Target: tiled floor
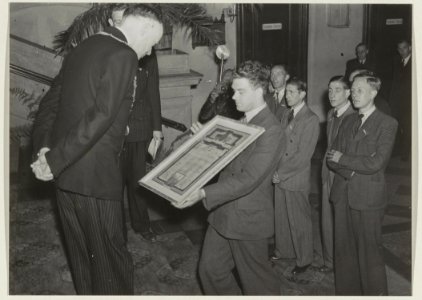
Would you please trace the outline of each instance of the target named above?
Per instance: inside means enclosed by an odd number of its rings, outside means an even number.
[[[19,179],[13,175],[10,195],[10,294],[73,295],[74,291],[62,244],[51,186],[44,184],[37,184],[37,190],[20,190]],[[206,225],[206,212],[200,205],[181,211],[171,207],[166,201],[151,195],[150,211],[154,230],[159,233],[159,241],[152,244],[145,241],[129,229],[128,236],[128,247],[133,257],[135,268],[135,293],[139,295],[201,295],[200,285],[197,276],[196,269]],[[389,294],[399,296],[411,295],[411,217],[412,213],[411,196],[411,180],[410,163],[404,163],[393,157],[387,169],[387,178],[390,204],[387,208],[383,228],[384,250],[388,280]],[[284,261],[273,266],[279,276],[281,289],[284,295],[334,295],[333,273],[324,275],[312,270],[308,271],[296,282],[288,281],[287,276],[293,265]],[[310,200],[313,208],[314,240],[314,265],[321,264],[321,248],[319,230],[319,188],[320,160],[316,158],[313,162],[312,175],[312,186]]]

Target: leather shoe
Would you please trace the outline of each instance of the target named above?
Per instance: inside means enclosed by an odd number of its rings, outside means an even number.
[[[310,264],[300,267],[296,265],[294,269],[292,270],[291,274],[294,275],[300,274],[303,273],[309,268]]]
[[[274,261],[272,262],[279,261],[292,261],[296,259],[292,258],[285,258],[278,256],[274,254],[271,256],[270,257],[270,261]]]
[[[329,267],[325,265],[319,267],[318,266],[317,271],[323,273],[328,273],[333,271],[333,268]]]
[[[157,239],[156,235],[150,227],[148,230],[140,233],[143,238],[144,239],[148,241],[153,243],[157,241]]]

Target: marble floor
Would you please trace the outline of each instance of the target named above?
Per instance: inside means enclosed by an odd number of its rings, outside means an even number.
[[[74,295],[75,293],[64,250],[56,210],[53,190],[51,184],[36,182],[23,186],[21,176],[29,176],[20,170],[19,174],[11,174],[9,229],[9,295]],[[133,257],[135,269],[135,295],[202,295],[196,269],[206,225],[206,211],[199,205],[180,211],[173,208],[164,200],[150,195],[150,213],[154,230],[159,234],[157,243],[149,243],[133,232],[128,223],[128,247]],[[394,157],[390,162],[386,172],[387,176],[389,203],[382,228],[389,294],[396,296],[412,296],[412,275],[411,271],[412,253],[411,248],[412,234],[411,168],[411,164]],[[321,274],[311,268],[295,282],[289,281],[287,275],[294,265],[285,262],[274,264],[274,268],[279,276],[281,289],[284,295],[334,295],[334,282],[333,273]],[[315,155],[312,164],[312,187],[310,197],[314,230],[314,266],[321,265],[320,218],[320,190],[319,185],[320,175],[320,155]]]

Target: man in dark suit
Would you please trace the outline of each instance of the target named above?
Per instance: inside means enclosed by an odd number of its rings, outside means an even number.
[[[350,75],[353,71],[365,69],[374,72],[376,72],[375,67],[376,67],[374,62],[370,58],[368,55],[369,54],[369,50],[367,45],[363,43],[359,43],[355,48],[356,58],[347,61],[346,65],[345,78],[349,78]]]
[[[150,52],[152,47],[161,37],[163,29],[161,23],[153,13],[135,5],[125,11],[122,23],[114,28],[110,28],[85,40],[67,55],[60,72],[60,99],[53,105],[58,109],[47,138],[37,138],[48,142],[32,167],[37,178],[45,181],[55,179],[58,207],[65,237],[75,287],[78,294],[133,294],[133,268],[131,256],[127,250],[123,239],[121,201],[122,195],[122,182],[119,166],[119,158],[130,111],[133,101],[137,60]]]
[[[274,255],[270,258],[274,261],[284,258],[296,258],[296,266],[292,271],[292,275],[305,272],[313,260],[313,246],[312,231],[311,208],[308,197],[310,186],[311,159],[317,142],[320,128],[318,116],[309,109],[305,102],[306,92],[306,83],[297,78],[293,78],[288,81],[286,88],[287,105],[291,108],[284,112],[281,121],[281,128],[285,131],[287,144],[283,152],[273,179],[275,186],[275,246]]]
[[[342,76],[335,76],[330,79],[328,87],[328,96],[332,109],[328,112],[327,119],[327,126],[326,130],[327,138],[327,151],[331,149],[332,144],[337,135],[339,127],[346,116],[355,112],[349,100],[350,92],[349,80]],[[333,268],[333,253],[334,249],[333,244],[333,209],[329,199],[334,176],[333,172],[329,170],[326,164],[326,156],[325,154],[322,164],[322,186],[321,209],[321,229],[323,257],[324,265],[317,269],[322,272],[330,272]]]
[[[141,234],[144,239],[152,242],[156,241],[156,233],[151,229],[147,203],[145,197],[143,188],[137,183],[146,173],[146,167],[147,149],[153,137],[155,143],[161,144],[163,136],[161,129],[161,109],[159,87],[159,77],[157,59],[154,50],[151,55],[143,57],[139,62],[137,77],[137,84],[135,100],[128,124],[129,132],[125,140],[122,155],[122,168],[123,180],[127,188],[127,193],[130,217],[133,230]]]
[[[240,295],[242,290],[244,295],[275,295],[280,294],[279,283],[268,259],[268,238],[272,236],[274,232],[273,188],[271,182],[271,178],[276,166],[273,162],[278,161],[282,147],[284,135],[277,120],[267,107],[263,97],[268,85],[269,73],[265,67],[258,62],[247,61],[241,65],[234,76],[232,87],[234,91],[233,98],[239,111],[245,112],[245,122],[265,128],[265,132],[253,143],[248,147],[223,170],[217,183],[206,186],[175,206],[179,208],[187,207],[202,199],[202,203],[210,213],[208,220],[209,224],[206,234],[199,266],[199,274],[205,294],[210,295]],[[241,285],[237,283],[233,272],[233,268],[237,269]],[[193,132],[197,131],[198,127],[193,125]]]
[[[286,105],[286,95],[285,91],[286,87],[286,82],[289,80],[290,76],[287,66],[282,64],[278,65],[274,65],[271,70],[271,75],[270,80],[271,86],[269,86],[269,91],[264,97],[267,104],[272,113],[276,116],[278,120],[281,120],[282,114],[283,116],[284,111],[288,109]]]
[[[334,206],[335,234],[335,277],[336,295],[387,295],[388,293],[381,234],[381,226],[388,197],[384,177],[384,172],[390,157],[397,128],[397,121],[379,111],[374,105],[374,99],[381,86],[381,82],[379,78],[371,76],[356,76],[352,86],[352,97],[354,105],[360,112],[352,114],[344,119],[332,148],[327,154],[327,162],[330,168],[336,173],[331,192],[331,200]]]
[[[397,49],[399,56],[393,63],[393,76],[389,98],[389,102],[393,112],[393,116],[398,120],[399,128],[400,153],[402,160],[407,161],[411,152],[411,130],[412,94],[412,70],[411,47],[411,43],[406,40],[400,40],[397,44]]]

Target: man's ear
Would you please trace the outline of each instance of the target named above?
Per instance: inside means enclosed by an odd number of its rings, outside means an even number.
[[[376,90],[372,90],[371,93],[372,99],[376,99],[375,98],[378,93]]]
[[[108,21],[109,25],[113,27],[114,25],[114,23],[112,19],[110,18],[108,18]]]
[[[299,94],[302,100],[303,99],[306,97],[306,92],[304,91],[300,91]]]
[[[285,82],[286,82],[290,79],[290,75],[288,74],[286,74],[285,78]]]

